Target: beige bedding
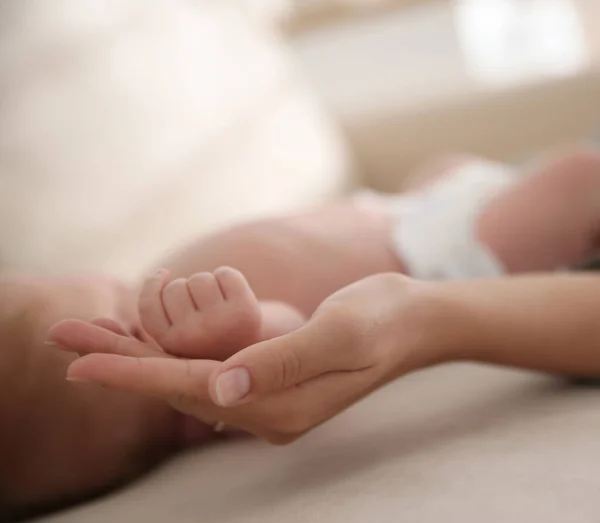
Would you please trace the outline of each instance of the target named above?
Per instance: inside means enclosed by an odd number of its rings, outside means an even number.
[[[379,392],[289,447],[271,447],[253,440],[242,440],[200,449],[177,458],[132,487],[106,499],[71,512],[46,519],[44,523],[198,523],[363,523],[367,522],[388,523],[463,523],[467,522],[592,523],[599,520],[600,502],[598,495],[598,468],[600,464],[600,389],[568,387],[559,379],[470,365],[456,365],[430,370],[407,377]]]

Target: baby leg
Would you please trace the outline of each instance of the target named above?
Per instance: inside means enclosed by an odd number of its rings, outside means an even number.
[[[477,223],[477,236],[499,259],[508,273],[555,270],[579,264],[593,255],[598,247],[600,220],[600,154],[591,151],[581,150],[552,157],[534,170],[512,188],[490,201],[479,217]]]
[[[242,224],[200,239],[161,264],[176,278],[187,278],[200,271],[212,271],[225,264],[242,272],[259,300],[281,302],[289,304],[307,316],[311,315],[319,304],[328,296],[339,289],[367,276],[382,272],[402,272],[402,266],[390,246],[391,218],[383,213],[374,213],[358,207],[351,199],[293,215]]]

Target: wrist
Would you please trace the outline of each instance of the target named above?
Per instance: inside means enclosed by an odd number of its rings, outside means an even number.
[[[468,304],[454,286],[442,283],[435,283],[412,281],[401,306],[402,310],[399,316],[405,319],[397,325],[396,334],[397,340],[405,340],[406,344],[398,349],[401,357],[397,359],[397,375],[435,365],[455,361],[470,359],[472,350],[476,344],[469,320]]]

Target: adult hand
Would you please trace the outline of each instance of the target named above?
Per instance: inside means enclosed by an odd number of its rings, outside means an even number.
[[[246,348],[223,363],[205,360],[186,360],[167,356],[156,347],[119,333],[76,321],[61,322],[50,331],[50,339],[61,346],[80,353],[105,353],[85,356],[72,364],[68,373],[69,379],[96,382],[105,386],[163,398],[176,408],[209,423],[220,421],[251,432],[274,443],[286,443],[335,415],[380,386],[399,375],[435,362],[441,357],[431,339],[427,323],[432,311],[427,298],[429,285],[395,274],[382,274],[358,282],[334,294],[321,305],[307,324],[293,333]]]
[[[418,368],[435,360],[434,346],[423,346],[425,316],[429,314],[425,300],[428,294],[429,285],[398,274],[381,274],[364,279],[337,292],[324,301],[304,327],[288,335],[251,346],[237,353],[222,364],[211,374],[210,387],[211,396],[217,405],[228,407],[249,403],[295,388],[314,388],[322,379],[328,382],[339,382],[342,396],[350,393],[352,383],[363,380],[372,388],[396,375]]]

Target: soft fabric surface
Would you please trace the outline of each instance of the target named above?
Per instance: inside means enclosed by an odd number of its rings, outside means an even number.
[[[209,522],[227,523],[362,522],[459,523],[469,522],[590,523],[597,520],[600,509],[598,486],[600,415],[600,388],[569,388],[564,382],[550,377],[468,365],[455,365],[423,372],[401,379],[289,447],[272,447],[250,439],[203,448],[176,459],[137,484],[105,500],[46,519],[45,523],[186,523]]]
[[[134,277],[172,248],[196,236],[231,222],[297,208],[337,194],[348,180],[348,156],[335,130],[303,84],[286,49],[267,24],[237,8],[235,1],[183,0],[57,0],[49,3],[44,0],[5,0],[0,8],[0,267],[49,273],[99,270],[123,277]]]

